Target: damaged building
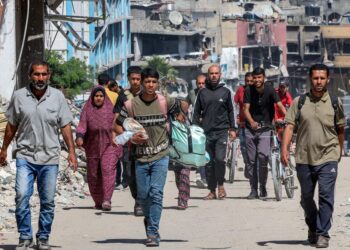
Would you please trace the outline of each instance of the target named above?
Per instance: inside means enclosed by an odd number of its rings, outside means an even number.
[[[335,1],[331,0],[323,1],[316,0],[312,1],[298,0],[280,1],[280,6],[287,21],[287,45],[288,51],[287,55],[288,63],[288,70],[290,74],[290,81],[293,87],[290,88],[294,95],[305,92],[308,85],[308,69],[313,64],[322,62],[329,66],[331,70],[332,83],[329,87],[332,92],[339,96],[344,96],[349,94],[350,88],[350,20],[350,11],[348,7],[349,0],[341,0]]]
[[[222,42],[221,67],[226,78],[231,80],[238,79],[242,79],[245,73],[252,70],[257,67],[264,67],[269,80],[276,83],[283,77],[288,77],[288,73],[286,69],[287,62],[286,33],[286,24],[281,15],[282,13],[281,9],[273,3],[268,1],[260,2],[255,1],[243,4],[235,2],[226,2],[222,4],[222,20],[221,24]]]
[[[94,68],[95,73],[105,72],[111,77],[118,80],[122,86],[126,86],[127,82],[127,69],[132,58],[131,49],[130,19],[132,19],[130,12],[130,0],[88,1],[48,0],[45,6],[45,47],[49,50],[59,51],[63,56],[66,61],[74,57],[83,60]]]
[[[197,76],[201,72],[202,66],[212,61],[212,55],[217,58],[216,49],[217,44],[215,40],[217,35],[208,33],[208,29],[202,24],[198,14],[200,12],[191,12],[198,5],[186,5],[196,1],[176,1],[172,2],[152,1],[131,1],[131,12],[133,16],[131,23],[131,30],[133,42],[132,49],[134,56],[134,60],[131,65],[145,65],[150,58],[154,56],[165,58],[169,64],[175,68],[179,73],[179,77],[185,79],[188,83]],[[210,10],[210,5],[206,6],[207,10],[203,6],[201,10],[202,14]],[[215,26],[217,31],[219,26]]]

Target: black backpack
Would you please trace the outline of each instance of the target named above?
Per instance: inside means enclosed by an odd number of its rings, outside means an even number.
[[[306,98],[309,94],[308,93],[306,94],[301,95],[298,101],[298,108],[297,113],[295,118],[295,122],[294,133],[296,133],[298,129],[300,120],[301,109],[303,106],[305,102]],[[334,126],[336,130],[337,134],[338,132],[338,127],[336,123],[337,116],[338,110],[338,97],[336,96],[330,95],[332,106],[334,110]]]

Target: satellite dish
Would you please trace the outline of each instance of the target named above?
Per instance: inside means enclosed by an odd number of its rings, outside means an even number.
[[[180,25],[183,21],[183,17],[180,12],[176,11],[171,11],[169,14],[169,20],[172,24],[176,25]]]

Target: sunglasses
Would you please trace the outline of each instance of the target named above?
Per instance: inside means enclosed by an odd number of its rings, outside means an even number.
[[[34,72],[33,75],[36,76],[40,76],[40,75],[45,77],[46,76],[50,73],[44,73]]]

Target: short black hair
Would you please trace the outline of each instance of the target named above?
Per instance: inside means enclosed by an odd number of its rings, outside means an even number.
[[[97,78],[98,84],[101,85],[107,85],[110,80],[110,78],[108,74],[104,73],[100,74],[99,74]]]
[[[142,70],[141,74],[141,78],[142,82],[145,78],[152,77],[158,79],[159,79],[159,73],[155,70],[151,68],[146,68]]]
[[[328,78],[329,74],[329,67],[324,64],[315,64],[311,66],[309,71],[309,75],[310,77],[312,76],[312,72],[315,70],[322,70],[326,71],[327,75]]]
[[[127,70],[127,74],[128,78],[131,74],[141,74],[142,70],[141,67],[137,66],[130,66]]]
[[[119,86],[117,82],[118,81],[116,81],[113,79],[109,81],[109,87],[112,88],[116,86]]]
[[[254,76],[253,75],[252,72],[248,72],[245,74],[245,78],[250,77]]]
[[[30,64],[28,68],[28,75],[30,76],[33,72],[34,71],[33,66],[37,66],[41,65],[42,66],[46,66],[49,74],[50,72],[51,74],[50,68],[48,62],[45,61],[40,59],[37,59],[33,60]]]
[[[263,74],[261,75],[265,76],[265,70],[262,68],[258,67],[254,69],[252,73],[253,76],[259,75]]]

